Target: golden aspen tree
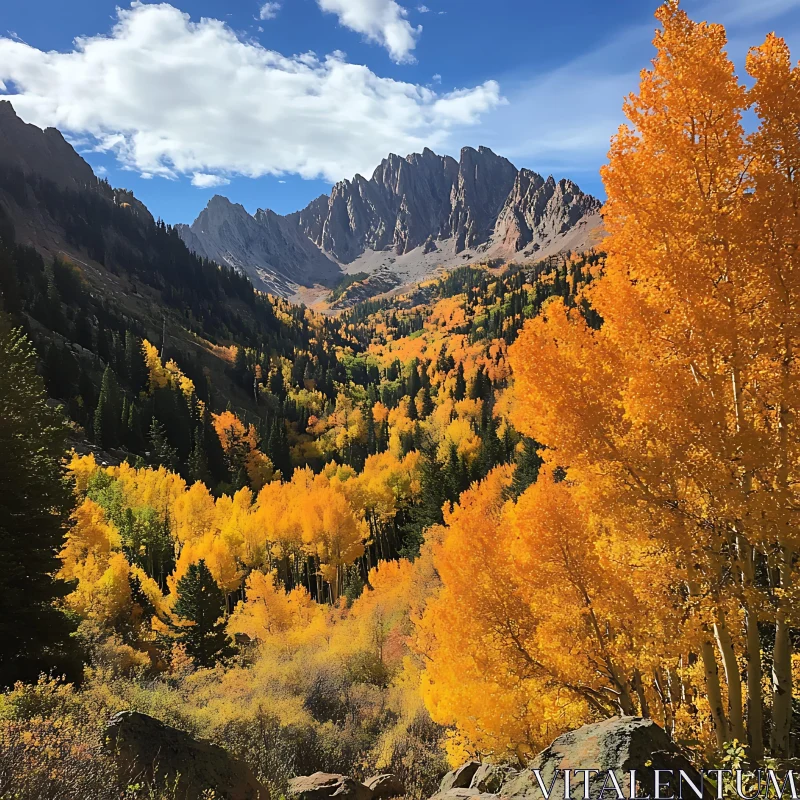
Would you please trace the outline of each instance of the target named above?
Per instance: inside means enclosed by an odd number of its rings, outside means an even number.
[[[784,45],[774,37],[752,52],[747,65],[757,82],[748,96],[725,53],[726,36],[722,26],[693,23],[672,1],[659,9],[654,68],[643,72],[639,92],[624,103],[628,120],[614,139],[603,175],[608,196],[603,218],[608,229],[606,270],[587,295],[604,322],[600,331],[590,330],[577,313],[552,300],[541,319],[529,324],[511,352],[517,397],[512,416],[518,428],[547,446],[546,459],[561,466],[594,497],[598,511],[636,522],[673,549],[675,563],[687,565],[687,607],[694,611],[704,632],[699,648],[718,745],[748,737],[755,758],[763,751],[759,621],[774,623],[772,716],[773,752],[787,756],[791,713],[790,602],[793,554],[798,551],[792,513],[794,506],[796,370],[794,354],[798,315],[795,297],[797,235],[793,179],[797,145],[788,133],[798,116],[797,80]],[[752,136],[745,136],[741,116],[753,101],[761,124]],[[777,579],[769,586],[755,574],[762,562]],[[747,670],[746,701],[741,680],[741,661]]]

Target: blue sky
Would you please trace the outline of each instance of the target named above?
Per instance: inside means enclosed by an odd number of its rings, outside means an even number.
[[[92,165],[115,185],[131,188],[155,214],[170,222],[191,222],[214,193],[224,194],[253,212],[260,206],[290,213],[329,189],[332,181],[370,172],[389,151],[405,154],[425,146],[457,156],[462,145],[488,145],[520,166],[575,179],[584,190],[603,196],[597,168],[603,163],[609,138],[621,120],[621,97],[636,87],[638,72],[651,59],[655,3],[650,0],[574,0],[569,5],[533,0],[414,0],[172,0],[172,4],[122,3],[118,8],[113,0],[27,0],[0,8],[0,89],[28,122],[59,127]],[[728,28],[731,56],[740,65],[748,48],[772,29],[786,37],[800,57],[800,0],[685,0],[683,6],[695,18],[723,22]]]

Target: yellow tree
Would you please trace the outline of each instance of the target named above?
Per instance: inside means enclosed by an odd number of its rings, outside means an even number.
[[[725,53],[725,33],[720,25],[694,24],[673,2],[656,14],[663,26],[654,39],[658,54],[651,69],[642,73],[640,91],[625,102],[626,124],[615,137],[603,175],[608,196],[604,217],[609,232],[605,273],[590,291],[590,301],[604,321],[600,331],[591,331],[579,316],[553,301],[543,319],[529,325],[511,352],[517,400],[513,416],[519,428],[549,447],[547,459],[568,468],[570,478],[584,485],[608,513],[635,521],[673,549],[675,562],[687,565],[688,604],[706,631],[699,647],[718,744],[748,735],[754,758],[763,753],[759,621],[772,621],[777,632],[773,656],[772,731],[774,753],[787,755],[791,707],[790,618],[793,556],[798,547],[793,520],[796,454],[796,274],[797,244],[796,195],[797,143],[791,138],[798,115],[797,77],[782,41],[772,38],[751,54],[747,65],[757,82],[748,97]],[[753,101],[761,126],[747,138],[741,116]],[[746,717],[739,661],[747,668]],[[769,583],[758,577],[760,565],[768,566]]]

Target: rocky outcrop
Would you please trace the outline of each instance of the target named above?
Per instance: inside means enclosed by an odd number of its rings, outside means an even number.
[[[678,770],[684,770],[696,786],[703,786],[701,777],[664,730],[651,720],[637,717],[618,717],[582,727],[560,736],[531,763],[530,767],[502,786],[500,794],[505,798],[520,800],[541,796],[533,770],[537,768],[546,787],[556,778],[551,797],[564,797],[563,770],[599,770],[589,781],[589,797],[599,797],[606,780],[605,771],[612,770],[618,772],[621,785],[630,780],[628,773],[634,769],[641,789],[640,796],[655,795],[655,770],[673,770],[675,776],[669,789],[665,774],[661,780],[661,796],[679,795]],[[571,785],[570,797],[579,800],[584,796],[583,777]]]
[[[191,226],[177,225],[179,234],[190,249],[202,256],[245,272],[257,288],[282,295],[291,293],[291,284],[311,285],[315,283],[330,284],[342,276],[338,265],[324,254],[288,219],[269,210],[258,210],[253,217],[239,204],[233,204],[226,198],[216,194]]]
[[[345,775],[317,772],[308,776],[301,776],[290,780],[287,795],[296,800],[327,800],[327,798],[335,797],[344,800],[373,800],[373,791],[363,784]]]
[[[335,183],[330,194],[319,197],[302,210],[284,217],[262,210],[252,217],[242,208],[215,196],[192,225],[177,227],[188,247],[205,256],[240,269],[271,290],[286,294],[292,284],[329,284],[339,267],[348,272],[373,271],[387,264],[374,254],[390,254],[391,268],[397,275],[424,277],[442,265],[453,265],[483,253],[500,258],[589,248],[589,235],[600,223],[598,200],[582,193],[572,181],[542,177],[526,169],[518,171],[512,163],[485,147],[464,147],[458,160],[426,150],[403,157],[392,154],[385,158],[368,179],[360,175]]]
[[[372,791],[373,800],[385,800],[398,797],[405,795],[405,787],[402,781],[395,775],[391,773],[383,773],[372,777],[364,781],[364,785]]]
[[[470,788],[474,789],[482,793],[496,794],[501,788],[505,784],[514,778],[519,773],[508,765],[483,763],[475,773],[470,783]]]
[[[471,783],[474,776],[481,766],[481,762],[473,761],[464,764],[458,768],[449,772],[442,778],[439,788],[439,793],[444,793],[454,789],[466,789],[471,787]]]
[[[518,252],[533,244],[535,250],[544,247],[575,228],[580,222],[599,214],[601,203],[596,198],[582,193],[572,181],[564,179],[557,182],[551,177],[545,179],[536,173],[523,168],[517,175],[513,186],[497,218],[494,230],[495,243],[500,244],[509,252]]]
[[[488,241],[492,233],[496,220],[513,185],[517,174],[516,168],[506,159],[496,155],[489,148],[481,147],[477,150],[467,147],[462,149],[457,180],[451,191],[451,210],[449,220],[449,235],[455,242],[455,252],[459,253],[466,248],[474,248]]]
[[[269,800],[269,792],[255,777],[249,767],[231,756],[220,747],[204,740],[196,739],[186,732],[169,726],[147,715],[131,711],[117,713],[108,723],[104,739],[106,748],[113,755],[124,778],[131,782],[143,782],[149,785],[175,787],[174,797],[178,800],[198,800],[210,792],[216,797],[226,800]]]
[[[11,103],[7,100],[0,100],[0,163],[20,170],[26,175],[36,174],[48,179],[63,189],[78,189],[97,186],[99,182],[88,163],[77,153],[56,128],[41,129],[34,125],[26,123],[18,117]]]
[[[591,770],[587,797],[596,798],[603,796],[603,789],[614,796],[614,787],[608,780],[608,771],[613,771],[624,793],[630,791],[630,772],[635,769],[639,796],[655,796],[656,770],[672,770],[672,780],[666,772],[660,776],[660,797],[680,796],[678,777],[682,769],[695,786],[703,786],[701,776],[665,732],[652,720],[633,717],[616,717],[566,733],[556,739],[530,763],[528,768],[519,773],[507,766],[469,762],[444,776],[435,800],[457,800],[474,797],[486,800],[542,800],[542,793],[536,772],[552,798],[570,797],[576,800],[583,800],[585,792],[583,770]],[[568,790],[565,796],[564,775],[566,770],[573,771]]]

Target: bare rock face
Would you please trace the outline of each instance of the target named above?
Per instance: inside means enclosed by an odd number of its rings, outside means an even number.
[[[202,256],[245,272],[258,289],[283,295],[287,294],[291,283],[310,285],[314,283],[329,283],[340,277],[340,270],[337,264],[327,257],[285,217],[268,210],[258,210],[253,217],[239,204],[233,204],[226,198],[216,194],[191,226],[177,225],[178,233],[190,249]]]
[[[501,242],[510,252],[518,252],[532,244],[542,246],[575,227],[581,220],[600,213],[601,204],[597,199],[585,194],[571,181],[563,179],[557,182],[551,177],[545,179],[536,173],[523,168],[517,175],[512,189],[497,219],[494,232],[496,242]]]
[[[114,756],[123,775],[132,782],[143,781],[149,784],[176,786],[174,797],[178,800],[198,800],[210,791],[217,797],[227,800],[269,800],[269,792],[255,777],[247,765],[231,756],[222,748],[203,740],[196,739],[186,732],[169,726],[147,715],[131,711],[115,714],[107,725],[104,738],[106,747]]]
[[[506,159],[496,155],[489,148],[481,147],[477,150],[467,147],[462,149],[457,180],[451,191],[450,235],[455,241],[455,249],[457,253],[487,242],[492,233],[498,215],[513,186],[517,173],[516,168]]]
[[[439,789],[440,793],[447,792],[453,789],[467,789],[471,787],[471,783],[473,778],[481,766],[481,762],[472,761],[466,763],[457,769],[447,773],[441,780]]]
[[[25,175],[35,174],[43,176],[63,189],[79,189],[98,186],[99,182],[88,163],[73,149],[56,128],[41,129],[34,125],[28,124],[18,117],[11,103],[7,100],[0,100],[0,162],[21,170]]]
[[[517,771],[506,765],[499,765],[487,763],[482,763],[471,780],[470,787],[482,793],[496,794],[501,788],[505,784],[517,776]]]
[[[290,780],[287,795],[296,800],[325,800],[332,797],[341,798],[341,800],[373,800],[373,793],[371,789],[349,777],[338,774],[318,772],[308,776],[301,776]]]
[[[364,781],[364,785],[372,791],[374,800],[384,800],[405,795],[405,787],[403,783],[396,775],[389,773],[374,776]]]
[[[655,796],[655,770],[672,770],[672,781],[667,773],[662,773],[660,783],[662,797],[679,796],[678,774],[682,769],[695,786],[703,786],[700,775],[664,731],[652,720],[634,717],[616,717],[563,734],[533,760],[528,768],[519,773],[508,767],[469,762],[443,778],[436,800],[458,800],[462,798],[479,797],[485,800],[542,800],[542,792],[533,770],[538,770],[542,782],[553,798],[571,797],[575,800],[582,800],[585,792],[583,770],[591,770],[587,796],[597,798],[605,792],[616,794],[606,774],[612,769],[625,796],[630,792],[630,772],[635,769],[639,796]],[[564,770],[572,770],[568,791],[565,795]]]
[[[511,258],[532,245],[532,251],[555,252],[567,248],[578,250],[590,247],[588,235],[599,223],[600,201],[582,193],[572,181],[544,178],[526,169],[518,171],[512,163],[485,147],[464,147],[458,160],[426,150],[403,157],[392,154],[385,158],[368,179],[360,175],[334,184],[330,195],[322,195],[300,211],[282,217],[270,211],[258,211],[254,217],[220,197],[213,198],[191,226],[178,226],[179,233],[192,251],[244,271],[257,283],[286,296],[292,284],[334,283],[339,269],[361,272],[363,259],[380,252],[392,253],[409,273],[429,274],[442,261],[455,264],[477,252]],[[376,261],[365,269],[375,270]]]

